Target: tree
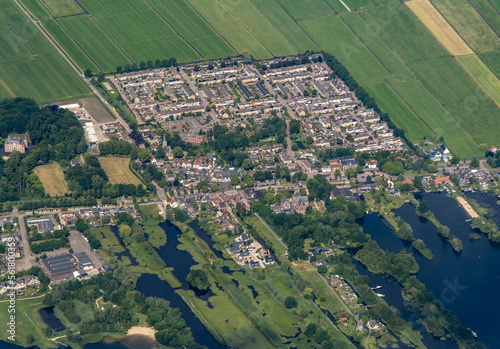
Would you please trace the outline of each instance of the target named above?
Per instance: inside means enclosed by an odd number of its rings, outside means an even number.
[[[28,333],[26,337],[26,342],[27,344],[31,344],[35,341],[35,337],[32,335],[34,334]]]
[[[247,158],[243,160],[242,166],[245,170],[249,170],[253,168],[254,166],[254,165],[251,159]]]
[[[175,215],[175,219],[180,222],[182,222],[186,221],[189,217],[186,211],[183,210],[178,208],[174,208],[173,210]]]
[[[93,75],[91,70],[90,69],[86,69],[84,72],[84,76],[87,78],[91,78]]]
[[[230,180],[230,184],[234,186],[238,185],[238,184],[240,181],[239,177],[236,175],[232,175]]]
[[[429,210],[429,205],[427,201],[423,200],[418,204],[418,211],[422,214],[426,214]]]
[[[470,165],[471,168],[478,168],[479,166],[479,160],[476,158],[475,158],[471,160]]]
[[[197,269],[193,269],[195,270],[191,270],[186,279],[189,284],[194,288],[195,288],[199,290],[206,290],[210,288],[210,283],[206,272],[203,270]]]
[[[286,298],[284,304],[287,309],[297,308],[298,304],[295,298],[291,296],[290,296]]]
[[[304,333],[306,336],[310,338],[313,337],[316,332],[317,328],[317,326],[316,324],[311,322],[311,323],[308,324]]]
[[[173,149],[173,153],[174,157],[178,158],[182,158],[184,156],[184,152],[182,148],[180,147],[176,147]]]
[[[137,150],[137,156],[141,162],[145,162],[149,160],[150,160],[151,154],[150,150],[146,148],[141,148]]]
[[[328,271],[327,267],[324,265],[319,265],[317,269],[319,273],[323,274],[323,275],[327,273]]]
[[[80,218],[78,218],[75,223],[75,229],[82,233],[89,228],[89,227],[88,223],[84,220]]]
[[[218,183],[215,183],[211,185],[211,188],[210,188],[212,192],[215,192],[219,190],[220,188],[220,187]]]

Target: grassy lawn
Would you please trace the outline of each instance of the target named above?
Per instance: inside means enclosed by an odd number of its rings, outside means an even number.
[[[49,164],[35,167],[34,171],[40,179],[43,185],[44,189],[46,193],[52,196],[62,196],[70,191],[68,191],[67,183],[64,177],[64,174],[58,162]]]
[[[132,184],[137,185],[142,183],[132,172],[129,168],[130,159],[125,157],[98,157],[99,161],[102,167],[106,173],[109,179],[110,183],[115,184]]]
[[[147,216],[157,216],[161,212],[159,206],[158,208],[158,204],[149,204],[145,205],[139,205],[139,209],[142,215]]]
[[[26,342],[26,337],[30,332],[35,338],[35,342],[30,345],[38,345],[42,347],[49,347],[55,348],[54,342],[45,340],[42,334],[42,329],[46,327],[37,311],[43,307],[42,302],[42,298],[37,298],[33,299],[28,298],[24,299],[16,299],[16,329],[15,344],[20,345],[29,346]],[[6,323],[10,321],[9,316],[11,315],[8,311],[9,302],[0,302],[0,320],[3,325],[3,328],[7,328]],[[5,331],[1,331],[0,340],[12,343],[8,338],[9,334]]]
[[[105,226],[103,227],[94,227],[90,228],[91,233],[99,239],[102,245],[102,248],[112,253],[119,253],[124,251],[124,247],[119,243],[116,237],[111,230],[109,226]]]
[[[22,0],[21,2],[35,18],[41,19],[50,18],[51,16],[49,12],[47,10],[42,4],[39,0]]]
[[[278,0],[282,7],[296,20],[304,19],[305,18],[310,18],[332,14],[335,12],[324,0],[317,0],[319,1],[311,0],[300,1],[290,0]]]

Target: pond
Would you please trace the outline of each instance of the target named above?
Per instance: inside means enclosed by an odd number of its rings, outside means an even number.
[[[48,306],[50,307],[45,307],[40,309],[39,312],[40,315],[45,324],[55,332],[59,332],[65,330],[66,328],[59,319],[55,316],[54,311],[54,306]]]

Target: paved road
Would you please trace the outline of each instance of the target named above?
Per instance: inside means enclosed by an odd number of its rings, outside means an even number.
[[[22,12],[41,33],[63,58],[69,65],[82,79],[88,86],[92,91],[110,111],[118,120],[129,133],[131,130],[127,123],[118,115],[114,112],[113,108],[109,104],[95,88],[95,87],[91,85],[90,80],[85,78],[80,69],[75,65],[73,61],[68,58],[66,54],[65,54],[48,34],[43,30],[39,24],[39,20],[35,21],[26,10],[19,2],[18,0],[13,0]]]
[[[21,242],[23,253],[23,257],[16,261],[16,269],[17,271],[29,269],[36,264],[35,259],[36,259],[35,255],[31,252],[30,245],[29,246],[27,231],[24,220],[24,215],[18,213],[18,208],[14,208],[12,215],[18,218],[19,224],[19,228],[21,236],[22,241]]]

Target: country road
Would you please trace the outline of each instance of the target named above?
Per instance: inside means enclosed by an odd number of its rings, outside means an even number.
[[[37,29],[47,40],[56,50],[69,65],[77,74],[88,86],[92,91],[99,99],[109,110],[118,120],[127,131],[127,132],[131,132],[131,130],[127,123],[117,114],[116,114],[111,106],[95,88],[90,82],[90,80],[85,78],[81,71],[75,64],[61,49],[54,41],[51,36],[46,33],[39,24],[39,20],[35,20],[18,0],[13,0],[22,12],[31,22]]]

